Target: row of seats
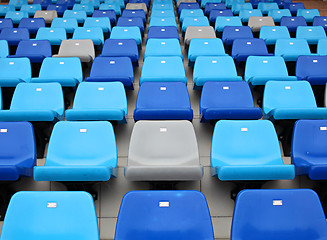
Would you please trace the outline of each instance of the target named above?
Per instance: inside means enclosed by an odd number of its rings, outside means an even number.
[[[239,193],[236,202],[233,216],[231,232],[231,240],[244,239],[258,240],[263,238],[268,240],[283,239],[308,239],[315,240],[327,238],[327,223],[318,196],[314,191],[307,189],[290,189],[288,190],[245,190]],[[199,239],[214,240],[213,227],[209,210],[205,196],[197,191],[133,191],[126,193],[122,200],[116,225],[115,234],[115,239],[119,240],[136,239],[178,239],[182,240]],[[1,234],[1,239],[19,239],[23,237],[37,240],[46,238],[50,239],[54,237],[87,240],[99,240],[99,234],[96,211],[91,195],[84,192],[48,192],[19,192],[12,197],[6,214]],[[41,231],[35,223],[40,221],[46,222]],[[257,226],[248,228],[253,225]]]

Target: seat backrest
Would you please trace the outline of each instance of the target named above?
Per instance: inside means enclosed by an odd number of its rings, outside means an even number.
[[[1,79],[12,78],[17,78],[22,80],[26,82],[29,82],[31,77],[32,77],[31,66],[30,60],[27,58],[1,58],[0,61],[1,69],[0,73],[0,77]]]
[[[11,19],[0,19],[0,30],[2,30],[4,28],[13,28],[13,23]]]
[[[28,57],[38,55],[41,57],[51,57],[52,55],[51,45],[49,41],[50,40],[22,40],[24,41],[20,41],[17,48],[16,53],[17,56]]]
[[[260,30],[259,38],[265,40],[266,44],[275,44],[276,40],[279,39],[286,39],[290,38],[290,34],[286,26],[262,26]]]
[[[301,55],[311,55],[311,51],[308,43],[305,39],[301,39],[295,38],[297,39],[291,38],[289,39],[279,39],[276,41],[275,50],[275,56],[279,56],[294,55],[298,56]]]
[[[323,67],[327,65],[327,56],[299,56],[297,60],[296,67],[296,73],[295,75],[299,78],[297,79],[308,80],[307,77],[327,77],[327,68]]]
[[[23,18],[19,23],[18,27],[21,28],[36,28],[45,27],[45,22],[43,18]]]

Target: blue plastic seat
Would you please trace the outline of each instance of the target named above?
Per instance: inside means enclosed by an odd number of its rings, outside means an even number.
[[[291,38],[289,39],[279,39],[276,41],[275,48],[275,56],[279,56],[283,57],[285,61],[296,61],[299,56],[304,55],[311,55],[310,47],[309,46],[308,42],[304,39],[295,38]]]
[[[63,15],[63,18],[74,18],[78,21],[77,22],[81,24],[84,23],[84,22],[87,17],[87,15],[85,11],[80,11],[66,10]]]
[[[110,21],[111,25],[115,25],[117,20],[115,11],[113,10],[95,10],[93,13],[92,17],[97,17],[95,18],[102,17],[108,17]]]
[[[94,11],[94,7],[92,5],[84,4],[74,4],[73,9],[71,10],[76,11],[85,11],[88,16],[91,16],[92,15]]]
[[[74,40],[81,39],[90,39],[92,40],[94,45],[97,46],[102,46],[104,43],[104,35],[101,27],[79,27],[74,31],[72,39],[76,39]]]
[[[64,13],[68,8],[67,9],[67,5],[61,5],[55,4],[57,5],[52,4],[47,6],[47,10],[53,10],[57,11],[58,16],[61,16],[62,17]]]
[[[11,19],[0,19],[0,33],[2,29],[7,28],[13,28],[13,23]]]
[[[8,11],[15,11],[15,6],[13,5],[0,5],[0,17],[4,17]]]
[[[262,17],[263,15],[260,9],[251,9],[249,10],[245,9],[241,9],[239,13],[239,17],[240,17],[242,22],[245,23],[247,23],[250,17],[254,16],[258,17]]]
[[[231,55],[236,62],[242,62],[246,61],[249,56],[270,56],[273,54],[269,54],[268,51],[267,47],[263,39],[252,38],[248,39],[235,39],[233,43]]]
[[[0,40],[0,58],[6,58],[9,54],[9,49],[8,42],[5,40]]]
[[[175,38],[179,40],[179,38],[178,29],[175,27],[152,27],[148,29],[148,31],[147,40],[153,38],[165,39],[170,38]]]
[[[176,236],[181,240],[204,239],[213,240],[214,236],[209,209],[204,195],[197,191],[174,191],[138,191],[128,192],[123,198],[118,216],[115,234],[115,239],[120,240],[128,240],[132,231],[134,232],[133,239],[137,240],[149,238],[152,239],[170,239]],[[137,233],[132,229],[138,229]],[[158,221],[153,221],[154,217]],[[184,223],[181,227],[180,222]],[[131,207],[138,206],[138,208]]]
[[[146,45],[146,46],[144,54],[144,60],[146,57],[153,56],[178,56],[182,58],[183,60],[183,56],[180,44],[178,40],[176,39],[149,39]]]
[[[290,17],[292,16],[289,10],[290,9],[272,9],[274,10],[269,10],[268,15],[269,16],[271,16],[273,18],[274,22],[278,23],[282,20],[280,19],[285,16]]]
[[[119,4],[117,3],[101,3],[99,9],[100,10],[114,10],[116,15],[116,16],[120,16],[121,14],[121,8]]]
[[[96,181],[108,181],[112,176],[116,176],[117,160],[117,149],[114,131],[111,123],[102,121],[83,121],[79,122],[61,121],[54,126],[50,139],[44,166],[40,166],[34,167],[34,179],[37,181],[81,181],[85,182]]]
[[[0,58],[1,71],[0,72],[0,86],[3,87],[15,87],[18,83],[23,82],[30,82],[31,77],[32,77],[30,60],[27,58],[19,58],[15,59],[5,58]]]
[[[325,39],[321,39],[318,41],[317,48],[317,54],[320,55],[327,55],[327,39],[323,38]]]
[[[42,4],[34,4],[34,3],[30,5],[23,5],[21,6],[20,11],[23,11],[28,13],[29,17],[33,17],[36,11],[38,11],[42,10],[41,5]],[[52,10],[54,10],[53,8]]]
[[[234,61],[233,61],[232,57],[228,56],[212,57],[207,57],[201,56],[196,59],[193,72],[193,76],[194,88],[201,87],[205,82],[210,81],[242,81],[242,77],[237,76],[237,72]]]
[[[182,82],[186,84],[187,82],[185,71],[182,59],[179,57],[147,57],[144,61],[142,69],[141,76],[139,80],[140,86],[144,82]]]
[[[193,111],[191,108],[190,100],[187,89],[185,83],[181,82],[144,82],[140,87],[134,112],[134,121],[145,120],[193,120]]]
[[[8,5],[12,5],[16,8],[14,9],[21,9],[19,8],[23,5],[27,5],[28,4],[28,0],[9,0],[9,1]]]
[[[223,32],[224,27],[227,26],[235,26],[239,27],[243,25],[242,24],[240,17],[235,16],[233,17],[218,17],[216,18],[215,27],[215,31],[218,32]]]
[[[236,27],[238,26],[227,26],[223,28],[222,39],[223,43],[228,46],[233,44],[234,40],[239,39],[248,39],[253,38],[253,34],[251,28],[247,26],[242,26]]]
[[[326,37],[326,33],[323,27],[321,26],[299,26],[297,29],[296,34],[296,38],[305,39],[310,44],[317,44],[320,39],[325,39]]]
[[[121,17],[132,18],[140,18],[142,19],[144,24],[145,24],[146,20],[146,16],[144,10],[140,9],[136,10],[131,10],[125,9],[122,13]]]
[[[29,16],[27,12],[19,11],[8,11],[5,16],[5,18],[13,19],[12,20],[14,24],[19,24],[20,20],[24,18],[28,18]]]
[[[178,8],[178,14],[180,15],[182,10],[185,9],[200,9],[200,7],[198,3],[197,2],[193,3],[181,2]]]
[[[326,32],[327,28],[327,17],[323,16],[317,16],[313,18],[313,20],[312,25],[315,26],[322,26]]]
[[[76,57],[64,58],[56,58],[48,57],[43,60],[38,78],[31,78],[31,82],[37,83],[52,82],[56,82],[60,83],[64,87],[74,87],[83,81],[83,74],[82,67],[80,59]]]
[[[94,9],[99,9],[100,4],[100,0],[81,0],[80,4],[85,5],[90,5],[94,7]]]
[[[65,28],[53,27],[49,28],[43,27],[41,27],[37,32],[35,39],[38,40],[47,40],[49,41],[51,45],[55,45],[59,46],[63,40],[67,39],[66,31]]]
[[[178,28],[177,27],[176,21],[175,17],[164,17],[166,18],[158,17],[151,17],[150,19],[149,28],[154,26],[159,27],[170,26]]]
[[[294,76],[289,76],[285,61],[282,57],[278,56],[248,56],[245,67],[244,80],[253,86],[258,85],[265,85],[268,81],[272,80],[277,81],[294,81],[298,79]]]
[[[33,127],[30,123],[26,122],[0,122],[0,143],[2,147],[0,154],[1,161],[0,164],[0,181],[14,181],[18,180],[21,176],[28,177],[32,177],[33,168],[36,163],[36,153],[34,133]]]
[[[285,16],[283,17],[282,17],[280,22],[280,26],[286,26],[288,28],[289,32],[296,32],[298,26],[307,26],[307,24],[305,18],[301,16],[297,17],[289,17]]]
[[[101,57],[129,57],[134,65],[138,66],[139,55],[136,41],[133,39],[107,39],[104,44],[102,51]]]
[[[239,15],[239,12],[242,10],[252,10],[253,8],[251,3],[235,3],[233,4],[231,9],[234,15]]]
[[[36,34],[39,28],[44,27],[45,27],[45,22],[43,18],[23,18],[19,23],[18,28],[27,28],[31,34]]]
[[[327,108],[322,108],[317,106],[314,94],[309,82],[305,81],[268,81],[266,84],[263,97],[263,104],[264,118],[272,120],[291,119],[327,119]]]
[[[230,9],[226,9],[224,10],[211,10],[209,15],[209,19],[210,25],[214,25],[216,21],[216,18],[219,17],[232,17],[233,15],[232,11]]]
[[[75,0],[57,0],[56,4],[61,5],[66,5],[68,9],[72,9],[75,3]]]
[[[51,44],[50,44],[49,40],[23,40],[19,42],[15,55],[11,55],[7,57],[14,58],[22,58],[26,57],[30,59],[31,63],[40,63],[42,62],[44,58],[53,56],[52,55]]]
[[[299,120],[295,123],[294,127],[292,145],[292,152],[291,156],[292,162],[295,166],[296,175],[307,175],[310,179],[315,180],[326,180],[326,169],[327,171],[326,156],[327,155],[326,148],[327,136],[326,132],[327,120]]]
[[[66,120],[70,121],[83,120],[94,120],[113,121],[117,121],[121,123],[126,123],[127,109],[127,101],[124,86],[121,82],[82,82],[78,87],[74,99],[73,108],[66,110],[65,115]]]
[[[112,28],[112,33],[111,31],[110,39],[134,39],[136,42],[139,48],[140,49],[141,49],[142,43],[142,39],[141,32],[139,28],[140,27],[120,27],[116,26]]]
[[[4,110],[0,111],[0,121],[38,121],[55,122],[59,120],[63,120],[64,108],[64,102],[62,89],[60,84],[56,83],[20,83],[16,86],[9,110]]]
[[[204,122],[212,120],[231,119],[260,119],[262,116],[262,110],[254,106],[253,98],[249,87],[247,83],[243,81],[227,82],[221,82],[213,81],[211,82],[205,82],[202,89],[201,95],[200,106],[201,122]]]
[[[284,8],[287,9],[289,9],[291,13],[293,16],[297,15],[298,8],[299,9],[305,9],[305,7],[303,3],[302,2],[298,2],[296,3],[290,3],[284,4]]]
[[[299,80],[304,80],[308,81],[311,85],[325,85],[327,81],[327,69],[323,66],[326,66],[327,62],[327,56],[299,56],[296,63],[296,75]]]
[[[271,10],[279,10],[278,4],[274,2],[264,3],[266,2],[259,2],[258,7],[258,9],[260,9],[264,15],[269,14],[267,13]]]
[[[42,10],[46,10],[48,5],[51,5],[52,4],[52,0],[33,0],[33,4],[40,4],[42,8]]]
[[[240,120],[236,121],[232,120],[221,120],[216,123],[212,139],[211,152],[211,175],[218,178],[222,181],[240,181],[259,180],[263,181],[268,180],[291,179],[295,178],[295,173],[294,166],[284,164],[276,132],[273,124],[267,120]]]
[[[266,45],[275,45],[276,41],[279,39],[290,39],[290,34],[287,27],[285,26],[262,26],[260,30],[259,37],[265,41]]]
[[[51,28],[64,28],[66,31],[66,33],[73,33],[78,26],[77,19],[75,18],[54,18],[51,24]]]
[[[102,29],[103,33],[107,34],[111,32],[111,24],[109,18],[103,17],[97,17],[99,18],[94,17],[90,17],[85,20],[83,27],[87,28],[100,27]]]
[[[119,17],[116,26],[123,27],[133,27],[135,26],[139,28],[141,32],[142,36],[144,33],[144,23],[142,18],[133,18]]]
[[[271,240],[278,239],[282,240],[291,239],[310,239],[315,240],[327,238],[327,229],[324,212],[317,194],[313,191],[309,189],[265,189],[263,190],[245,190],[240,192],[236,200],[233,218],[231,234],[231,240],[243,239],[246,240],[257,240],[262,239]],[[249,224],[254,224],[256,228],[248,228]]]
[[[209,21],[207,17],[203,16],[204,17],[188,17],[184,18],[182,25],[182,32],[185,33],[187,28],[190,26],[210,26]]]
[[[181,13],[179,19],[181,24],[182,22],[183,24],[184,19],[187,17],[197,18],[198,17],[204,17],[204,14],[202,9],[183,9]]]
[[[204,10],[205,15],[208,16],[210,15],[211,11],[216,10],[227,10],[226,7],[227,6],[223,3],[207,3]]]
[[[303,16],[305,18],[306,22],[312,23],[313,22],[313,18],[317,16],[320,16],[319,10],[317,9],[298,9],[297,12],[297,16]]]
[[[3,226],[3,231],[1,235],[1,239],[16,239],[25,238],[38,240],[46,238],[50,239],[55,236],[61,239],[67,238],[72,239],[77,238],[81,240],[99,240],[99,235],[97,218],[94,203],[91,195],[85,192],[53,191],[35,191],[25,192],[26,191],[17,193],[11,198]],[[44,232],[39,230],[35,224],[38,221],[48,222],[44,227]]]
[[[131,60],[127,57],[98,57],[95,58],[91,68],[90,77],[85,78],[85,81],[90,82],[110,82],[119,81],[123,83],[127,88],[133,89],[134,76],[133,67]]]
[[[207,39],[203,38],[201,39],[197,38],[193,38],[195,39],[192,39],[189,46],[188,53],[189,66],[192,66],[198,57],[203,56],[223,56],[228,55],[225,53],[225,49],[222,40],[218,38]]]

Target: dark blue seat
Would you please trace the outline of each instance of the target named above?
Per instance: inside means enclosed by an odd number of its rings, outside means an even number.
[[[296,75],[299,81],[300,80],[304,80],[308,81],[311,85],[325,85],[327,81],[327,68],[325,67],[327,63],[327,56],[299,56],[296,63]]]
[[[0,31],[4,28],[13,28],[13,24],[12,19],[6,18],[8,19],[0,19]]]
[[[327,30],[327,17],[325,16],[317,16],[313,18],[312,26],[313,25],[314,26],[322,26],[326,32]]]
[[[66,5],[68,9],[72,9],[75,3],[75,0],[57,0],[56,4],[59,5]]]
[[[221,10],[213,9],[215,10],[211,10],[209,15],[209,19],[210,25],[214,25],[217,17],[220,16],[233,16],[233,14],[231,10],[229,9]]]
[[[142,19],[145,25],[146,20],[146,16],[144,10],[140,9],[131,10],[129,9],[125,9],[122,13],[121,17],[132,18],[142,18]]]
[[[185,83],[181,82],[144,82],[139,89],[138,96],[136,104],[136,108],[134,112],[134,121],[143,120],[193,120],[193,111],[191,108],[190,100],[187,89]]]
[[[248,26],[228,26],[224,27],[222,35],[222,41],[223,41],[225,45],[232,45],[234,40],[237,39],[249,39],[253,38],[253,34],[251,28]]]
[[[197,191],[181,191],[176,190],[172,191],[136,191],[128,192],[123,198],[118,216],[115,234],[115,240],[130,240],[132,237],[134,240],[149,239],[164,240],[177,238],[180,240],[191,240],[200,239],[213,240],[214,236],[209,209],[204,195]]]
[[[179,16],[180,14],[183,9],[200,9],[200,7],[198,3],[196,2],[189,3],[187,2],[181,2],[178,8],[178,12]]]
[[[209,16],[212,10],[226,10],[226,7],[224,3],[207,3],[205,7],[204,12],[206,16]]]
[[[294,3],[290,3],[284,4],[284,8],[289,9],[292,15],[294,16],[298,15],[297,14],[298,9],[305,9],[305,7],[303,3],[301,2],[298,2]]]
[[[1,30],[0,35],[0,40],[7,40],[10,47],[11,46],[17,46],[20,41],[25,40],[29,40],[29,32],[27,28],[5,28]]]
[[[33,4],[40,4],[42,8],[42,10],[46,10],[48,6],[48,5],[52,5],[52,0],[33,0]]]
[[[298,26],[307,26],[307,24],[305,18],[301,16],[293,17],[283,16],[280,21],[280,26],[286,26],[288,28],[289,32],[296,32]]]
[[[62,17],[64,13],[64,11],[68,9],[67,5],[61,4],[55,4],[57,5],[51,4],[52,5],[48,5],[46,10],[56,10],[59,17],[60,16]]]
[[[231,56],[233,57],[236,62],[241,62],[246,61],[249,56],[271,56],[274,54],[269,54],[268,51],[267,47],[264,40],[255,38],[252,38],[248,39],[238,39],[234,40],[232,48],[232,52]]]
[[[179,40],[178,28],[171,26],[162,27],[158,26],[152,26],[154,27],[150,27],[148,30],[147,40],[151,38],[157,38],[162,39],[171,38],[175,38]]]
[[[293,2],[292,0],[274,0],[278,5],[280,9],[283,9],[285,6],[285,4],[289,4]]]
[[[116,14],[114,10],[94,10],[93,15],[92,13],[92,17],[108,17],[110,19],[111,25],[115,25],[117,20]]]
[[[18,28],[27,28],[30,34],[36,34],[39,28],[44,27],[45,27],[45,22],[44,18],[23,18],[19,23]]]

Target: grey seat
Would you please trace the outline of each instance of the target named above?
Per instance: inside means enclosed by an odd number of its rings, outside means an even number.
[[[190,41],[194,38],[216,38],[216,36],[214,28],[210,26],[188,26],[185,33],[185,38],[184,40],[186,47],[190,44]]]
[[[177,0],[177,7],[179,7],[180,3],[184,2],[185,3],[194,3],[198,1],[195,0]]]
[[[125,168],[125,177],[131,181],[193,181],[200,180],[203,175],[203,168],[200,164],[199,155],[196,137],[192,123],[185,120],[180,121],[139,121],[135,123],[131,137],[127,165]]]
[[[147,12],[147,7],[145,3],[127,3],[126,6],[127,7],[124,9],[137,10],[141,9],[144,10],[144,11],[147,16],[148,10]]]
[[[58,17],[57,12],[56,10],[43,10],[41,11],[39,10],[35,12],[34,17],[35,18],[44,18],[46,24],[51,24],[53,20],[53,19]]]
[[[262,26],[275,26],[275,25],[274,21],[272,17],[257,17],[251,16],[248,21],[248,25],[252,30],[254,32],[259,32]]]
[[[53,57],[76,57],[80,58],[81,62],[92,62],[95,57],[95,53],[93,41],[90,39],[86,39],[84,40],[63,40],[60,46],[59,50],[58,55],[53,55]]]

